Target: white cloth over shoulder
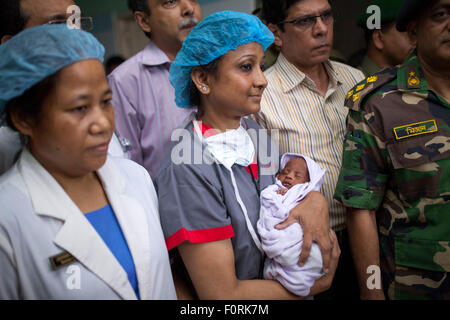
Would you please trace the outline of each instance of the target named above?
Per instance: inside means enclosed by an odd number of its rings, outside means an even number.
[[[261,203],[260,218],[257,224],[258,232],[261,238],[262,245],[267,257],[265,262],[264,273],[265,279],[272,279],[277,280],[289,291],[299,296],[307,296],[316,279],[322,277],[322,261],[320,249],[317,244],[313,243],[309,258],[303,267],[298,267],[298,262],[301,251],[303,240],[303,232],[300,224],[295,223],[282,230],[275,229],[276,225],[282,222],[289,216],[289,212],[311,191],[320,191],[322,184],[325,172],[322,168],[311,159],[305,156],[293,154],[284,154],[281,160],[281,170],[285,166],[288,161],[295,157],[303,157],[306,161],[309,172],[310,182],[296,185],[289,189],[285,195],[277,194],[276,191],[285,188],[277,178],[276,183],[269,186],[261,192]]]
[[[211,137],[204,138],[198,134],[199,138],[206,143],[208,149],[216,160],[230,170],[235,163],[244,166],[249,166],[254,159],[255,149],[251,138],[241,124],[239,128],[210,136]],[[197,133],[201,132],[197,122],[194,119],[194,124]]]

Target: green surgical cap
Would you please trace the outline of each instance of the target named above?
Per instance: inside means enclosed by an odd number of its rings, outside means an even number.
[[[103,62],[104,52],[104,48],[93,35],[84,31],[76,29],[71,29],[65,24],[60,24],[56,25],[45,25],[26,29],[9,40],[0,46],[0,115],[2,114],[5,104],[9,101],[20,96],[26,91],[44,79],[69,65],[82,60],[91,59],[97,59]]]
[[[224,55],[231,50],[236,50],[238,46],[253,42],[260,43],[264,51],[273,43],[274,37],[271,31],[255,16],[244,13],[231,11],[221,11],[213,14],[205,18],[191,30],[175,60],[172,64],[170,70],[169,79],[172,85],[175,89],[175,101],[178,107],[191,107],[192,103],[190,98],[191,72],[194,67],[205,65]]]

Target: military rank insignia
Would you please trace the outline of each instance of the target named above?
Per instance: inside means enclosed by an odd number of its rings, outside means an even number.
[[[376,76],[371,76],[367,78],[367,83],[372,83],[377,81],[378,79],[378,77]]]
[[[394,128],[394,133],[397,140],[399,140],[407,138],[414,136],[425,134],[436,132],[438,131],[437,128],[436,121],[434,120],[428,120],[430,121],[425,121],[407,125],[402,126]]]
[[[415,72],[410,72],[409,75],[408,81],[408,85],[412,87],[416,87],[420,86],[420,82],[421,83],[419,78],[416,74]]]
[[[356,87],[356,92],[358,92],[362,90],[363,88],[364,90],[365,84],[362,84]]]
[[[355,90],[350,90],[352,91],[349,91],[346,98],[348,99],[353,95],[354,91]]]

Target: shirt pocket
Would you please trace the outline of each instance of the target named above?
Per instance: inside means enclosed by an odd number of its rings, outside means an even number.
[[[397,265],[424,270],[439,272],[450,272],[450,265],[447,252],[450,248],[450,241],[446,240],[439,241],[435,240],[416,239],[405,237],[395,237],[395,264]]]
[[[391,187],[398,192],[400,199],[406,201],[413,201],[422,198],[435,198],[441,196],[440,191],[447,188],[443,188],[443,184],[442,177],[445,169],[441,165],[446,159],[450,158],[450,135],[448,130],[443,130],[432,134],[426,134],[401,140],[397,140],[387,145],[387,149],[392,163],[395,178]]]

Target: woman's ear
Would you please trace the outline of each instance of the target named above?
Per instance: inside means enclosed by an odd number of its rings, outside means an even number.
[[[268,26],[269,30],[273,33],[275,38],[274,43],[276,46],[281,47],[282,47],[282,38],[281,40],[280,33],[282,32],[278,25],[271,23],[269,23]]]
[[[208,95],[210,92],[209,79],[208,75],[202,68],[198,67],[194,67],[192,71],[191,72],[191,78],[197,88],[201,94]]]
[[[26,136],[32,137],[33,135],[33,121],[30,119],[26,117],[16,110],[11,110],[9,114],[12,123],[16,130],[20,132],[22,134]]]

